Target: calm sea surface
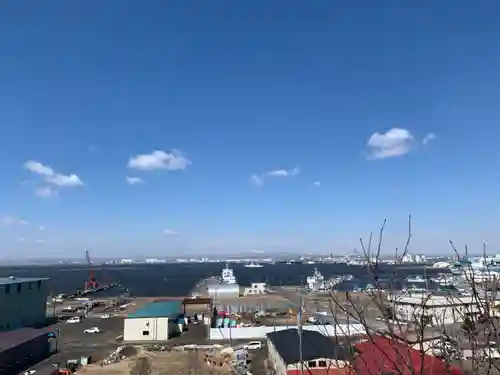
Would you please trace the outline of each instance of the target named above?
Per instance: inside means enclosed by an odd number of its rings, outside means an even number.
[[[221,263],[202,263],[194,264],[131,265],[127,266],[96,266],[94,270],[95,276],[100,283],[107,283],[118,282],[129,290],[130,294],[134,296],[184,296],[189,294],[191,290],[200,279],[215,276],[219,276],[225,265]],[[304,285],[306,277],[311,275],[314,268],[318,268],[325,278],[342,275],[351,274],[355,278],[342,288],[349,288],[353,286],[363,286],[374,281],[366,267],[337,264],[295,264],[289,265],[285,264],[265,265],[261,268],[246,268],[241,264],[234,264],[230,266],[234,269],[238,283],[243,286],[247,286],[254,282],[266,282],[271,285]],[[16,276],[21,277],[50,277],[50,293],[70,293],[82,288],[89,275],[89,266],[77,265],[55,265],[46,266],[0,267],[0,277]],[[423,275],[423,267],[406,267],[382,266],[378,272],[380,282],[391,280],[402,280],[409,275]],[[434,275],[439,271],[427,269],[426,273],[429,277]]]

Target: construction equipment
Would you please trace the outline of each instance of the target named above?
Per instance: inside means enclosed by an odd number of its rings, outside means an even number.
[[[92,289],[96,289],[99,285],[94,275],[93,265],[91,260],[90,255],[88,250],[85,250],[85,253],[86,261],[89,267],[89,277],[87,281],[85,283],[85,290]]]

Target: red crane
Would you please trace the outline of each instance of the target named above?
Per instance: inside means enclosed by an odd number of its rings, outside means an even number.
[[[93,289],[97,288],[99,284],[98,283],[95,278],[94,274],[93,265],[91,260],[90,255],[88,250],[85,250],[85,255],[87,263],[89,267],[89,277],[87,281],[85,283],[85,289]]]

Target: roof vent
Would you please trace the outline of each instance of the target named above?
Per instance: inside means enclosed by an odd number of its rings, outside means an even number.
[[[13,276],[9,276],[9,279],[13,280],[16,278]]]

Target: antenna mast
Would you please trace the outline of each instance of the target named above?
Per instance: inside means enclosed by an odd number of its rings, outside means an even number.
[[[298,329],[297,330],[299,338],[299,353],[300,367],[301,375],[304,375],[303,353],[303,348],[302,321],[302,317],[304,304],[302,296],[300,296],[299,299],[299,309],[297,315],[297,325]]]

